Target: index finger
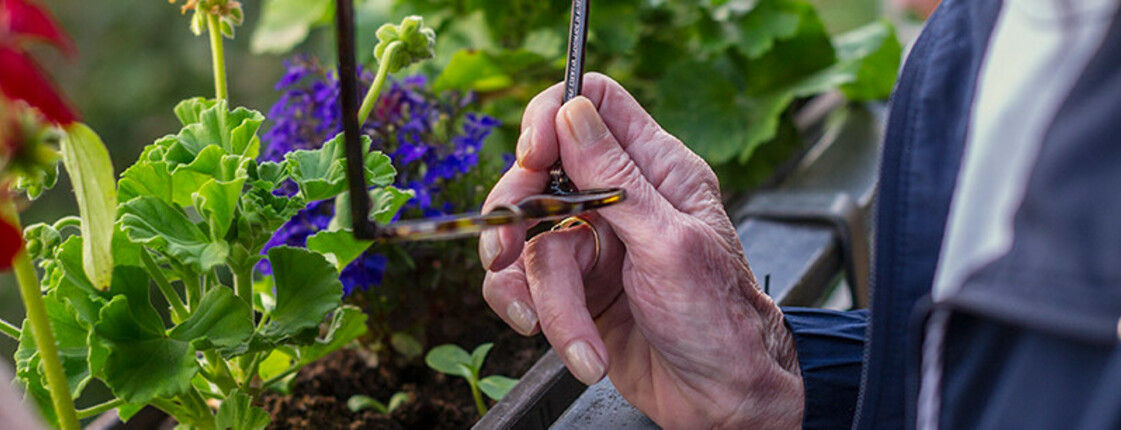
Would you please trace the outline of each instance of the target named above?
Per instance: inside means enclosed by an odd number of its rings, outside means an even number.
[[[503,205],[515,205],[527,196],[539,194],[544,190],[549,178],[548,172],[530,171],[515,163],[499,180],[489,194],[483,206],[483,214]],[[502,270],[517,260],[525,241],[525,225],[520,225],[504,226],[484,231],[480,234],[479,249],[481,262],[485,269],[492,271]]]

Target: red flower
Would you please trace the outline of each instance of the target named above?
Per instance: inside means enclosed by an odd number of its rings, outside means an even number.
[[[77,113],[55,89],[51,82],[25,50],[27,43],[42,42],[55,46],[69,55],[75,52],[73,43],[55,23],[51,14],[37,4],[29,0],[0,0],[0,104],[21,101],[41,112],[47,120],[60,125],[66,125],[79,120]],[[21,136],[12,126],[15,117],[14,106],[0,106],[0,204],[10,204],[2,201],[11,198],[3,172],[11,157],[17,155],[23,148]],[[0,218],[0,271],[9,269],[15,256],[20,250],[23,243],[20,231],[12,224]]]
[[[13,100],[22,100],[41,111],[48,120],[63,125],[78,121],[78,115],[65,99],[57,92],[49,79],[23,49],[28,42],[39,41],[48,43],[69,54],[74,52],[73,43],[55,24],[51,15],[39,6],[25,0],[0,0],[0,65],[0,93]]]
[[[22,236],[18,229],[4,221],[0,220],[0,272],[5,271],[11,268],[12,262],[15,256],[22,247]]]

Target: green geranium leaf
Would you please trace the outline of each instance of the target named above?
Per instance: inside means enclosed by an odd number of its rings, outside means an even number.
[[[340,271],[357,258],[372,245],[373,240],[363,240],[355,238],[353,232],[348,230],[339,230],[335,231],[321,231],[307,238],[307,249],[326,255],[331,255],[334,260],[336,269]]]
[[[209,242],[205,234],[187,218],[183,212],[154,197],[138,197],[121,206],[121,226],[132,241],[164,252],[202,272],[210,270],[213,266],[223,263],[228,253],[228,247],[222,242]]]
[[[268,161],[261,162],[251,161],[247,165],[247,174],[250,186],[272,190],[280,186],[287,177],[287,165],[284,163],[279,163]]]
[[[104,381],[119,398],[131,403],[145,403],[156,397],[173,397],[185,391],[198,368],[194,357],[195,351],[191,344],[192,339],[172,338],[166,335],[163,322],[149,300],[149,279],[146,272],[136,267],[120,267],[115,271],[113,285],[110,292],[114,295],[112,300],[101,309],[99,319],[93,327],[93,335],[106,351],[100,373]],[[95,367],[94,359],[91,355],[91,367]]]
[[[347,345],[367,332],[367,315],[360,309],[351,305],[346,305],[335,311],[326,336],[309,345],[300,347],[300,363],[309,364]]]
[[[122,423],[126,423],[134,416],[147,406],[146,404],[126,403],[117,407],[117,414]]]
[[[302,196],[306,201],[314,201],[332,198],[345,191],[347,187],[345,149],[341,132],[317,150],[301,150],[290,152],[286,155],[290,171],[290,175],[300,188]],[[371,141],[368,136],[362,136],[361,144],[366,151],[365,160],[365,173],[368,185],[377,185],[382,186],[390,184],[396,174],[389,157],[378,151],[368,151]]]
[[[60,145],[65,167],[70,176],[82,221],[81,232],[85,240],[83,267],[88,278],[97,288],[104,290],[108,288],[111,281],[113,262],[111,244],[117,208],[117,197],[115,176],[108,152],[100,138],[93,130],[81,123],[75,123],[65,127],[65,133]]]
[[[207,221],[210,231],[210,236],[213,241],[220,241],[225,237],[233,219],[245,180],[239,179],[232,181],[222,181],[212,180],[203,185],[194,196],[195,206],[199,212]]]
[[[287,52],[306,39],[311,28],[321,23],[328,22],[333,10],[334,3],[329,0],[264,0],[261,5],[261,16],[251,37],[250,46],[251,51],[255,53],[271,53],[278,54]]]
[[[201,188],[212,180],[227,181],[233,181],[247,178],[246,172],[250,160],[236,155],[229,155],[226,150],[216,145],[206,146],[189,164],[180,164],[171,172],[173,191],[172,195],[174,203],[184,207],[191,206],[193,202],[193,197]]]
[[[481,379],[478,384],[481,391],[493,400],[498,401],[502,399],[518,382],[519,380],[500,375],[493,375]]]
[[[138,196],[150,196],[158,198],[167,203],[173,203],[173,191],[172,178],[168,163],[163,161],[140,161],[124,171],[118,184],[119,201],[126,202]]]
[[[404,205],[415,196],[415,192],[411,190],[403,190],[390,186],[371,189],[369,193],[371,204],[370,218],[381,224],[389,224]],[[337,211],[329,226],[330,229],[351,229],[353,224],[348,210]],[[343,193],[336,197],[335,208],[349,208],[349,194]]]
[[[297,355],[294,351],[288,351],[283,347],[272,350],[268,355],[261,363],[258,369],[258,376],[263,380],[268,380],[281,374],[288,370],[293,364],[295,359],[293,357]]]
[[[339,307],[342,296],[342,285],[338,278],[338,271],[320,254],[304,249],[281,246],[269,249],[268,258],[273,269],[276,292],[276,304],[268,323],[260,332],[267,338],[279,342],[289,339],[301,340],[311,333],[312,337],[327,314]]]
[[[87,343],[88,329],[79,322],[65,303],[49,294],[43,297],[51,330],[56,342],[63,369],[72,397],[78,398],[92,377],[87,359],[89,351]],[[38,347],[26,320],[23,326],[16,354],[16,376],[22,378],[28,386],[41,383],[44,379],[40,368],[41,360],[38,356]]]
[[[428,352],[425,357],[425,363],[432,369],[445,374],[459,376],[466,378],[473,378],[477,371],[470,368],[472,364],[472,358],[465,350],[457,345],[451,344],[443,344],[435,347]]]
[[[334,138],[326,142],[321,148],[314,150],[300,150],[289,152],[285,156],[290,168],[290,175],[299,187],[304,198],[308,201],[316,201],[334,197],[346,189],[345,164],[345,157],[341,133]],[[364,146],[368,145],[369,140],[368,136],[362,136]]]
[[[168,336],[173,339],[194,342],[194,346],[201,350],[219,347],[230,347],[246,341],[253,333],[252,315],[248,305],[226,287],[212,288],[203,298],[196,311],[187,319],[173,329]]]
[[[367,151],[364,160],[364,164],[366,172],[367,185],[380,186],[387,186],[392,184],[397,172],[393,165],[390,157],[379,151]],[[363,142],[364,148],[368,148],[368,144]]]
[[[45,282],[49,281],[52,286],[50,293],[72,307],[76,313],[77,318],[87,325],[91,325],[97,321],[101,307],[107,302],[100,291],[93,287],[84,274],[81,268],[82,252],[82,238],[78,236],[70,236],[59,248]],[[119,284],[123,280],[117,279],[113,284]]]
[[[198,371],[198,365],[195,359],[195,351],[189,342],[167,338],[161,329],[143,325],[130,309],[129,298],[119,295],[102,309],[101,319],[95,327],[95,332],[109,350],[103,369],[104,381],[119,398],[132,403],[145,403],[157,397],[173,397],[187,391],[190,387],[190,380]]]
[[[200,122],[200,117],[203,111],[212,108],[217,104],[217,100],[200,97],[196,97],[180,101],[174,108],[174,112],[181,123],[184,126]]]
[[[21,335],[18,348],[14,356],[16,372],[16,380],[26,394],[36,406],[44,420],[48,423],[57,427],[57,415],[54,409],[49,390],[46,386],[45,378],[41,370],[41,359],[38,354],[31,331],[29,322],[25,320],[21,330]]]
[[[198,121],[185,126],[176,137],[181,146],[192,153],[197,154],[208,145],[218,145],[228,153],[253,159],[258,155],[260,142],[256,134],[265,117],[258,112],[240,107],[230,111],[225,100],[219,100],[212,106],[200,112],[197,117]]]
[[[244,212],[241,218],[245,221],[263,229],[269,235],[305,207],[304,199],[273,195],[269,189],[255,187],[242,194],[242,207],[253,208]]]
[[[235,388],[221,404],[215,418],[217,430],[261,430],[268,426],[270,419],[268,414],[262,409],[251,404],[252,400],[251,396]]]

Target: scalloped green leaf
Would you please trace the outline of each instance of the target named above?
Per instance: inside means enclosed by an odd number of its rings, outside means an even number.
[[[289,174],[299,187],[303,198],[310,202],[332,198],[347,190],[345,147],[341,133],[314,150],[300,150],[289,152],[286,156],[289,166]],[[362,136],[361,143],[366,152],[364,162],[367,185],[385,186],[391,184],[396,173],[389,157],[379,151],[368,151],[372,140],[367,136]]]
[[[62,366],[72,397],[76,398],[80,396],[88,382],[93,379],[87,359],[89,351],[87,343],[88,330],[78,320],[65,303],[48,294],[43,299],[52,333],[56,342]],[[28,386],[42,383],[44,379],[40,368],[41,360],[38,355],[38,348],[25,320],[15,355],[16,376],[23,379]],[[48,396],[48,404],[43,406],[50,406]]]
[[[261,124],[265,118],[261,113],[241,107],[230,110],[225,100],[218,100],[214,105],[199,112],[197,116],[198,121],[185,126],[176,137],[182,147],[192,153],[197,154],[208,145],[218,145],[228,153],[255,159],[259,152],[260,142],[256,134]]]
[[[164,252],[174,257],[184,264],[188,264],[200,271],[206,271],[219,264],[223,263],[228,254],[228,247],[222,242],[209,242],[205,233],[189,220],[183,212],[156,198],[141,196],[122,205],[120,222],[123,229],[132,241]]]
[[[263,336],[276,342],[281,342],[289,340],[307,342],[314,338],[320,324],[329,313],[340,306],[342,295],[342,285],[338,278],[338,273],[332,264],[321,254],[304,249],[284,246],[269,249],[268,258],[272,267],[276,291],[276,304],[270,318],[270,322],[261,330]]]
[[[174,112],[182,125],[185,126],[200,122],[200,116],[202,112],[215,106],[218,100],[196,97],[180,101],[174,108]]]
[[[357,258],[373,244],[373,240],[363,240],[355,238],[353,232],[348,230],[338,230],[336,231],[321,231],[309,237],[306,245],[309,250],[332,256],[336,269],[340,271]]]
[[[239,298],[229,288],[219,287],[210,290],[204,296],[196,311],[187,319],[170,331],[168,336],[173,339],[191,342],[199,350],[236,346],[248,340],[254,329],[251,312],[247,304]]]
[[[360,309],[350,305],[345,305],[335,311],[325,337],[321,339],[316,339],[316,342],[299,348],[301,363],[307,364],[315,361],[347,345],[367,332],[367,315]]]
[[[172,177],[167,162],[140,161],[122,172],[118,185],[118,193],[120,201],[125,202],[140,196],[150,196],[158,198],[163,201],[169,203],[173,202],[173,192]]]
[[[203,185],[192,197],[201,216],[206,219],[211,239],[215,241],[222,240],[230,228],[245,181],[245,178],[232,181],[224,181],[212,180]]]
[[[116,396],[130,403],[145,403],[157,397],[173,397],[188,391],[191,379],[199,370],[194,348],[189,342],[166,337],[161,327],[153,327],[144,323],[133,311],[128,297],[122,295],[116,297],[102,309],[100,321],[95,325],[95,333],[109,351],[103,367],[104,381]]]
[[[266,428],[270,422],[269,414],[262,409],[252,405],[252,397],[236,388],[227,397],[220,406],[215,417],[216,430],[260,430]]]

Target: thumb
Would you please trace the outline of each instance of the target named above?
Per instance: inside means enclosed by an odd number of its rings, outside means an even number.
[[[657,191],[606,125],[595,107],[588,99],[581,96],[573,99],[561,107],[556,118],[556,131],[562,159],[566,172],[581,189],[612,188],[623,188],[628,196],[623,202],[596,211],[610,224],[623,243],[632,246],[646,244],[677,214],[676,209]]]

